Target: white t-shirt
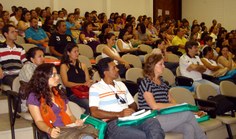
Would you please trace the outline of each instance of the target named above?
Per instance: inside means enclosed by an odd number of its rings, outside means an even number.
[[[115,85],[116,86],[114,86],[107,84],[102,79],[99,82],[92,85],[89,90],[89,107],[98,107],[98,109],[110,112],[119,112],[129,107],[127,106],[131,104],[135,101],[134,100],[133,97],[132,97],[124,83],[120,81],[113,81]],[[125,100],[126,103],[124,104],[120,103],[118,99],[117,99],[115,95],[117,93],[118,96]]]
[[[204,59],[210,64],[213,66],[217,66],[217,65],[216,61],[210,59],[204,58],[202,59]],[[207,68],[207,70],[203,73],[207,75],[212,75],[213,71]]]
[[[120,57],[119,53],[117,52],[115,48],[112,48],[111,52],[115,55],[119,57]],[[104,58],[109,57],[109,56],[102,52],[102,58]],[[118,65],[118,61],[116,60],[114,60],[115,64]],[[108,47],[107,45],[106,47]],[[104,49],[104,48],[103,47],[103,49]],[[110,51],[110,48],[109,49]]]
[[[213,49],[213,53],[215,57],[219,57],[217,56],[219,55],[215,49]],[[202,53],[204,49],[205,48],[210,46],[206,45],[201,49]]]
[[[118,39],[116,42],[116,49],[119,53],[120,51],[120,50],[117,44],[118,41],[121,41],[122,43],[122,47],[125,49],[130,49],[132,46],[132,44],[129,40],[129,43],[124,42],[122,39]]]
[[[188,55],[184,54],[180,57],[180,59],[179,63],[181,75],[187,77],[191,78],[195,81],[203,80],[202,79],[202,74],[200,72],[196,71],[187,71],[187,68],[192,64],[196,64],[203,65],[203,64],[198,56],[195,56],[195,58],[190,58]]]
[[[15,16],[11,16],[9,20],[13,22],[15,26],[17,26],[19,21],[17,20]]]

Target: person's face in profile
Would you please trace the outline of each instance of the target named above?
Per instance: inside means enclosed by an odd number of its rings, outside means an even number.
[[[58,75],[57,71],[55,67],[53,67],[53,72],[48,81],[49,87],[57,86],[58,85],[60,80],[59,79],[59,73]]]
[[[44,55],[43,51],[39,50],[37,50],[33,59],[32,57],[31,60],[34,64],[38,66],[39,65],[43,64],[44,62]]]
[[[105,76],[106,76],[113,79],[113,80],[118,78],[119,76],[118,70],[119,72],[119,70],[114,62],[110,62],[108,65],[109,67],[108,71],[105,71]]]
[[[164,70],[165,66],[164,64],[164,60],[162,59],[158,62],[157,62],[154,68],[154,72],[155,76],[158,75],[162,74]]]

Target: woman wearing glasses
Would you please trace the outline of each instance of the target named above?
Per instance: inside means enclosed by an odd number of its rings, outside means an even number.
[[[40,64],[36,69],[28,85],[26,90],[27,98],[27,103],[32,117],[36,125],[40,130],[45,132],[52,138],[65,139],[63,138],[78,139],[93,139],[97,137],[96,131],[92,126],[83,125],[83,120],[75,118],[72,113],[70,109],[68,104],[68,100],[65,95],[65,92],[58,87],[59,81],[59,75],[58,75],[54,64]],[[65,126],[74,123],[76,126],[73,128],[65,128]]]
[[[147,109],[159,110],[167,107],[176,105],[175,101],[173,99],[169,94],[168,92],[170,87],[169,86],[163,79],[160,75],[163,73],[165,67],[164,64],[163,56],[160,54],[151,54],[147,59],[145,63],[144,70],[144,75],[145,77],[141,82],[139,86],[139,92],[138,97],[139,109],[144,109],[149,110]],[[156,116],[162,127],[165,133],[170,131],[173,132],[183,133],[184,139],[206,139],[206,137],[204,133],[198,125],[194,116],[192,112],[188,111],[184,112],[181,112],[172,114]]]

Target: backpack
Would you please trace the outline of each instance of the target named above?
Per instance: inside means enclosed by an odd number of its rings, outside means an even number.
[[[226,96],[221,95],[218,95],[214,96],[209,96],[207,99],[216,103],[216,115],[229,115],[224,113],[231,111],[230,112],[230,115],[233,117],[235,117],[234,108],[234,104],[225,97]]]

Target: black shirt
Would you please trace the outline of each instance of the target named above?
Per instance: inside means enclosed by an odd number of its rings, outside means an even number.
[[[64,52],[64,50],[66,46],[69,42],[74,42],[73,38],[72,37],[72,36],[65,34],[53,33],[49,40],[49,45],[50,47],[54,47],[55,50],[61,54],[65,53]]]

